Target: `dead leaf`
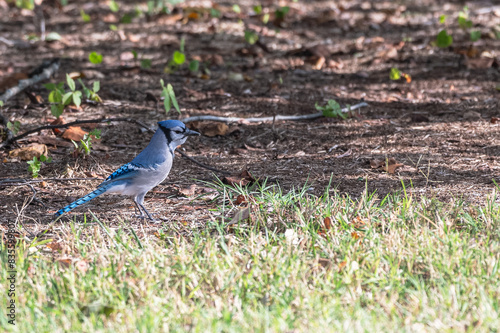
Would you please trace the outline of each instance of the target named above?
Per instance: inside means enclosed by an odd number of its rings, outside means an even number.
[[[485,69],[490,68],[493,64],[495,59],[494,58],[486,57],[470,58],[466,56],[464,58],[464,63],[468,69]]]
[[[188,13],[187,18],[190,20],[198,20],[200,18],[200,14],[198,12],[192,11]]]
[[[362,219],[361,218],[360,216],[356,216],[356,218],[350,223],[352,224],[354,228],[360,229],[365,227],[366,226],[366,222]]]
[[[201,133],[205,136],[211,137],[220,136],[224,136],[228,134],[230,129],[225,123],[217,122],[192,122],[188,127],[193,130],[195,130]]]
[[[237,224],[242,221],[244,221],[250,218],[250,208],[248,207],[240,209],[237,213],[236,211],[236,213],[232,220],[228,223],[228,226],[235,224]]]
[[[395,46],[386,46],[389,47],[380,51],[375,54],[375,58],[380,58],[378,59],[383,60],[396,59],[398,56],[398,52]]]
[[[63,265],[61,266],[68,267],[71,265],[72,261],[72,259],[68,258],[59,258],[61,259],[57,259],[57,263],[58,262]]]
[[[179,14],[161,16],[156,20],[156,24],[161,25],[172,25],[179,21],[183,19],[183,13],[177,13]]]
[[[246,203],[247,202],[247,198],[243,195],[241,194],[239,195],[238,195],[236,200],[234,202],[235,205],[239,205],[243,203]]]
[[[34,156],[38,158],[42,155],[48,156],[48,150],[46,145],[42,144],[35,144],[30,146],[29,146],[12,150],[9,153],[9,157],[14,158],[18,158],[25,161],[32,160]]]
[[[196,186],[197,185],[193,184],[189,186],[191,187],[185,188],[183,188],[178,190],[179,192],[180,193],[186,197],[190,197],[194,195],[196,191]]]
[[[75,80],[79,78],[83,78],[84,77],[83,73],[79,72],[71,72],[71,73],[67,75],[74,80]]]
[[[8,76],[4,78],[0,81],[0,92],[6,91],[7,90],[18,85],[20,80],[28,79],[28,75],[25,73],[15,73],[13,74]]]
[[[228,176],[223,178],[223,183],[233,186],[245,186],[249,184],[253,183],[257,181],[245,168],[239,175],[235,176]]]
[[[58,242],[53,241],[53,242],[47,244],[46,246],[52,250],[53,251],[62,251],[63,249],[62,245]]]
[[[394,158],[390,158],[386,161],[387,160],[379,160],[375,159],[370,161],[370,164],[371,168],[376,169],[381,168],[385,171],[391,174],[394,174],[396,169],[400,167],[404,166],[404,164],[397,163],[397,162]]]
[[[332,263],[330,259],[322,258],[318,258],[318,264],[322,266],[323,268],[328,269],[331,267]]]
[[[360,238],[361,236],[361,234],[355,231],[354,230],[351,234],[352,238],[356,240]]]
[[[326,230],[331,229],[331,218],[329,217],[325,217],[323,223]]]
[[[500,118],[496,117],[491,117],[490,122],[490,123],[495,124],[499,121]]]
[[[71,126],[64,132],[62,136],[64,139],[77,141],[77,142],[83,139],[84,137],[84,135],[89,134],[80,128],[82,127]]]
[[[343,268],[347,265],[347,261],[344,260],[344,261],[340,263],[338,267],[340,273],[341,270],[342,271]]]

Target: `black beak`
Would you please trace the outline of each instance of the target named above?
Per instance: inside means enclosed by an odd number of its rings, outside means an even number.
[[[197,132],[189,129],[187,127],[184,133],[186,137],[187,136],[198,136],[201,134]]]

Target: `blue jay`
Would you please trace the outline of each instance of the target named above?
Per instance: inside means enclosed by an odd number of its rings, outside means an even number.
[[[187,129],[183,122],[176,120],[167,120],[158,122],[159,127],[146,148],[129,163],[124,165],[118,169],[99,185],[96,190],[77,200],[56,212],[54,216],[59,216],[70,211],[104,193],[116,193],[132,197],[141,217],[144,217],[143,210],[149,219],[153,220],[152,216],[143,205],[145,195],[149,191],[165,180],[171,169],[174,157],[174,152],[177,147],[185,142],[188,136],[201,135],[197,132]]]

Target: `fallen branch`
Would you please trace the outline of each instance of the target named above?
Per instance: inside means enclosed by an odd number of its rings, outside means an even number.
[[[61,182],[66,181],[87,180],[98,180],[102,181],[105,179],[97,177],[92,177],[94,178],[56,178],[34,179],[24,179],[20,178],[16,179],[4,179],[0,180],[0,186],[21,186],[35,183],[39,183],[47,181],[57,181]]]
[[[19,135],[6,140],[1,145],[0,143],[0,148],[6,147],[14,142],[19,140],[31,134],[47,129],[52,129],[65,128],[76,125],[94,123],[99,123],[117,121],[128,122],[136,124],[153,132],[148,126],[141,122],[137,120],[130,118],[99,118],[101,119],[87,120],[79,120],[71,122],[65,124],[51,125],[47,125],[35,128],[36,129],[29,130]]]
[[[47,67],[45,67],[41,73],[33,76],[28,79],[22,80],[19,81],[18,85],[7,90],[4,94],[0,96],[0,100],[5,103],[6,101],[22,91],[28,87],[39,82],[43,80],[49,79],[59,68],[60,63],[59,59],[54,59],[49,62]]]
[[[0,144],[0,148],[6,147],[14,142],[19,140],[29,135],[40,131],[46,129],[50,129],[65,128],[76,125],[92,123],[97,123],[117,121],[128,122],[136,124],[148,130],[149,132],[154,133],[155,131],[145,124],[135,119],[129,118],[100,118],[102,119],[88,120],[79,120],[71,122],[65,124],[53,125],[47,125],[36,128],[25,132],[17,136],[11,138]],[[229,172],[211,167],[195,160],[182,152],[178,150],[176,151],[185,158],[193,162],[201,167],[205,168],[212,171],[224,174],[229,174]],[[2,183],[0,180],[0,186]]]
[[[196,121],[213,121],[230,123],[231,122],[243,123],[262,122],[269,122],[282,120],[293,121],[307,120],[316,119],[324,116],[322,112],[312,114],[292,116],[280,115],[269,117],[240,118],[238,117],[222,117],[206,115],[207,116],[199,116],[189,117],[181,120],[185,123]],[[341,109],[341,112],[346,113],[358,109],[362,107],[368,106],[368,104],[364,102]]]

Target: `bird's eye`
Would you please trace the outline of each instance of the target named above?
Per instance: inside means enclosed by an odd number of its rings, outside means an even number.
[[[173,131],[178,134],[181,134],[183,132],[178,130],[177,130]]]

